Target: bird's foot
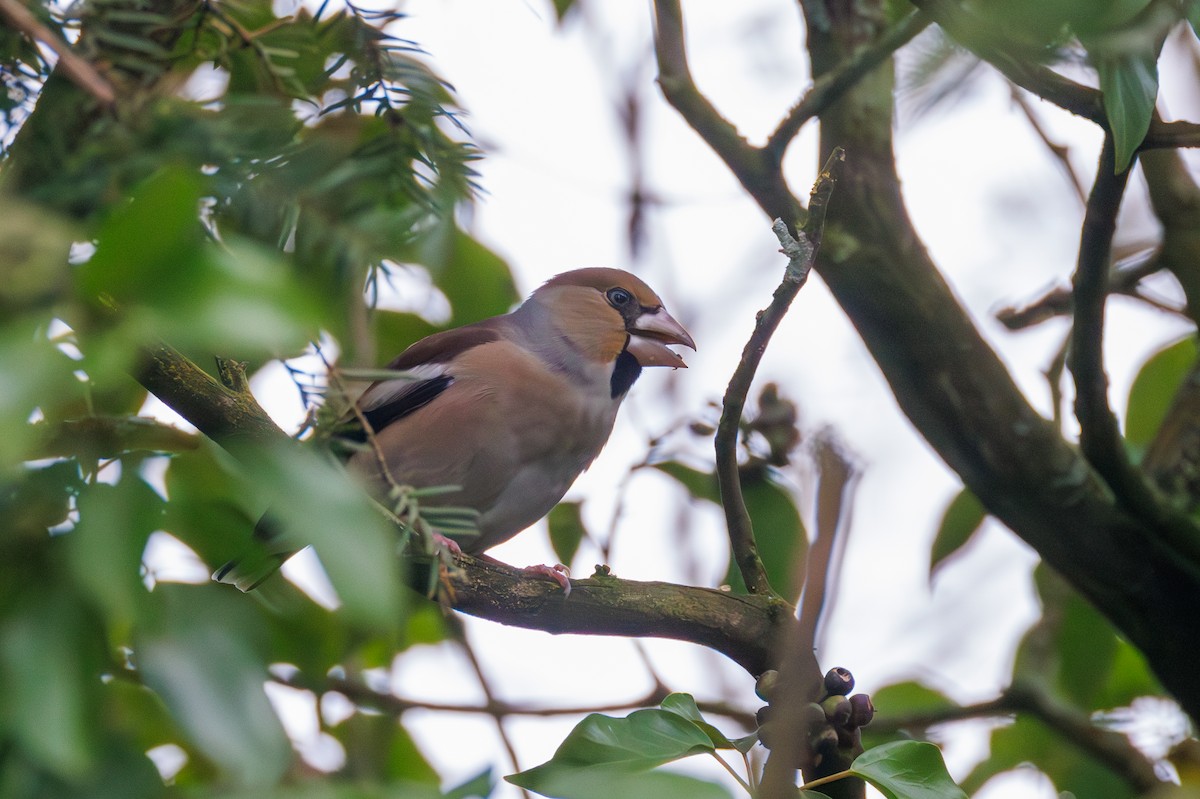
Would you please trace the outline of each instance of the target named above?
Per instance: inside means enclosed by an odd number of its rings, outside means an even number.
[[[563,588],[564,597],[569,596],[571,592],[570,573],[568,567],[562,564],[556,564],[552,566],[541,564],[524,567],[522,571],[527,574],[543,576],[552,580],[559,584]]]
[[[462,554],[461,546],[456,541],[441,534],[434,532],[433,537],[435,542],[439,547],[439,549],[447,551],[453,556],[457,556]]]

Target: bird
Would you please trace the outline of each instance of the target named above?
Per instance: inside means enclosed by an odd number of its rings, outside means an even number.
[[[420,502],[475,511],[475,534],[458,540],[438,535],[452,549],[476,556],[509,539],[547,515],[600,453],[611,433],[619,407],[645,367],[687,368],[671,344],[696,349],[694,340],[644,281],[623,269],[596,267],[567,271],[548,280],[510,313],[430,335],[409,346],[385,367],[398,376],[373,382],[359,397],[344,439],[357,444],[345,465],[377,497],[386,497],[393,486],[448,487]],[[240,575],[234,562],[216,571],[213,578],[249,590],[263,578]],[[528,570],[554,578],[569,592],[571,586],[559,567],[533,566]]]

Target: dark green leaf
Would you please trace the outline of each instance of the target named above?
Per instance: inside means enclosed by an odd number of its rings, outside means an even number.
[[[445,799],[471,799],[475,798],[484,799],[490,795],[495,786],[491,768],[487,768],[476,776],[449,790],[445,794]]]
[[[657,709],[644,709],[633,712],[627,718],[615,718],[596,713],[588,715],[574,728],[549,761],[541,765],[505,778],[508,782],[540,792],[547,786],[569,784],[577,777],[591,781],[600,773],[611,775],[647,770],[674,760],[715,749],[707,734],[689,720],[675,713]]]
[[[309,447],[286,446],[281,449],[262,453],[264,457],[250,473],[270,499],[270,514],[295,545],[312,544],[328,574],[350,620],[383,631],[395,631],[402,621],[402,601],[397,532],[372,503],[361,486],[342,468]]]
[[[872,693],[871,698],[877,710],[877,718],[900,718],[952,709],[958,705],[938,691],[916,682],[909,681],[890,685]],[[874,732],[873,726],[869,725],[862,728],[864,745],[868,747],[876,747],[888,741],[896,740],[900,735],[894,734],[882,736]]]
[[[389,360],[416,341],[437,331],[439,328],[416,314],[374,309],[371,314],[371,327],[376,349],[382,362]]]
[[[0,728],[6,728],[30,757],[49,770],[69,779],[81,779],[92,767],[97,755],[97,704],[105,652],[99,623],[66,585],[53,590],[35,589],[26,591],[14,607],[5,608],[6,614],[0,620]]]
[[[575,5],[576,0],[553,0],[553,4],[557,19],[560,25],[565,19],[567,15],[571,12]]]
[[[611,799],[616,796],[662,799],[730,799],[730,794],[723,786],[688,776],[662,771],[639,772],[633,773],[609,767],[594,766],[571,772],[553,772],[540,777],[533,786],[518,783],[537,793],[558,799]],[[514,775],[505,779],[513,783],[520,775]]]
[[[944,513],[931,549],[930,568],[930,579],[934,577],[946,559],[961,549],[979,529],[988,514],[973,492],[965,488],[952,499]]]
[[[889,799],[966,799],[966,794],[952,779],[946,769],[940,750],[931,743],[917,741],[896,741],[867,750],[852,763],[851,771],[869,782]]]
[[[1038,770],[1048,776],[1058,791],[1069,791],[1077,796],[1092,799],[1125,799],[1138,793],[1133,787],[1114,772],[1106,768],[1095,758],[1079,749],[1068,739],[1056,734],[1029,716],[1019,715],[1011,725],[995,730],[992,735],[989,756],[975,767],[963,781],[963,787],[972,792],[976,791],[994,776],[1036,763]]]
[[[1101,56],[1096,64],[1107,118],[1114,138],[1116,171],[1121,172],[1128,168],[1149,128],[1158,92],[1158,49],[1146,52],[1124,52]]]
[[[1188,372],[1197,361],[1197,347],[1195,337],[1189,336],[1160,350],[1145,361],[1134,380],[1129,393],[1125,423],[1125,436],[1128,443],[1135,448],[1143,449],[1151,443],[1166,416],[1171,403]]]
[[[397,781],[420,783],[436,786],[440,783],[440,778],[421,753],[407,730],[391,715],[355,713],[333,731],[346,747],[347,759],[344,773],[349,778],[365,782],[383,783]]]
[[[562,502],[555,506],[547,517],[550,539],[554,552],[560,563],[570,566],[577,552],[581,542],[587,534],[581,515],[581,504],[577,502]]]
[[[96,250],[91,259],[78,270],[80,285],[88,296],[97,297],[106,294],[122,302],[157,301],[174,296],[192,270],[196,254],[202,246],[203,234],[198,220],[201,183],[200,175],[175,166],[161,170],[139,187],[130,202],[117,208],[103,224],[98,232]]]
[[[87,485],[78,498],[79,521],[66,542],[70,548],[70,560],[75,580],[98,601],[113,621],[132,623],[137,608],[146,600],[147,591],[140,574],[143,553],[150,534],[161,527],[164,503],[161,497],[143,481],[130,474],[124,474],[117,485],[98,483]]]
[[[737,749],[744,752],[749,749],[742,749],[715,727],[704,719],[694,699],[690,694],[682,693],[673,693],[664,698],[660,705],[662,709],[676,714],[691,721],[706,734],[714,747],[718,749]],[[758,736],[747,736],[756,740]]]
[[[172,714],[198,748],[238,785],[270,786],[281,777],[291,760],[291,747],[262,687],[268,678],[265,662],[254,652],[254,622],[247,616],[248,606],[224,586],[159,586],[153,594],[161,605],[157,623],[145,629],[135,645],[135,657],[146,684],[161,696]]]
[[[450,326],[458,326],[507,312],[519,298],[510,269],[501,257],[456,227],[449,227],[429,250],[425,262],[430,268],[435,284],[448,299],[452,310]]]
[[[798,597],[803,584],[795,584],[795,563],[807,551],[808,539],[793,498],[788,490],[774,481],[766,469],[743,469],[741,476],[744,500],[754,526],[755,537],[770,583],[793,603]],[[675,462],[655,463],[654,468],[674,478],[695,498],[720,504],[720,494],[715,475]],[[736,593],[745,593],[745,586],[732,559],[725,579]]]

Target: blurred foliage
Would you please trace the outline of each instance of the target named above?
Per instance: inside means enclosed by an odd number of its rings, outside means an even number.
[[[314,702],[327,692],[326,677],[388,666],[398,650],[446,637],[437,611],[402,590],[397,537],[345,473],[311,447],[270,448],[235,459],[200,437],[145,415],[148,394],[132,378],[145,347],[166,341],[206,363],[221,354],[260,363],[305,352],[315,340],[333,342],[341,353],[395,352],[436,327],[418,316],[381,311],[362,326],[363,287],[419,271],[450,300],[454,324],[505,310],[516,299],[513,278],[503,261],[455,227],[454,210],[472,197],[475,154],[448,87],[404,38],[401,15],[339,6],[281,16],[268,0],[145,5],[137,0],[94,0],[32,7],[38,21],[93,65],[119,98],[109,107],[59,75],[21,30],[0,25],[0,123],[0,519],[0,797],[306,796],[485,797],[494,782],[488,773],[447,792],[396,717],[353,706],[339,717],[313,720],[337,755],[328,775],[299,757],[264,686],[301,685]],[[246,548],[255,521],[269,503],[300,546],[311,543],[337,595],[321,605],[281,578],[258,598],[209,583],[208,572]],[[165,546],[178,553],[165,560],[152,554]]]
[[[428,67],[397,13],[327,5],[285,16],[268,0],[87,1],[30,6],[38,22],[90,64],[119,97],[110,107],[57,72],[24,31],[0,25],[0,525],[0,797],[30,797],[470,797],[492,792],[490,772],[447,790],[397,717],[351,701],[329,681],[387,667],[397,652],[448,637],[437,608],[401,588],[396,536],[339,470],[311,448],[265,449],[242,463],[195,434],[148,417],[147,393],[131,377],[145,348],[164,340],[203,361],[217,354],[262,363],[299,354],[321,339],[352,360],[396,351],[432,331],[506,311],[517,295],[504,260],[456,227],[454,209],[471,199],[476,153],[460,120],[451,88]],[[1085,58],[1097,74],[1122,167],[1129,164],[1150,122],[1158,87],[1156,62],[1166,32],[1181,13],[1200,26],[1200,4],[1139,0],[973,0],[964,6],[1005,49],[1039,63]],[[548,763],[515,776],[512,782],[562,796],[725,797],[725,788],[655,768],[690,754],[746,750],[752,738],[730,739],[702,717],[690,696],[677,694],[621,720],[593,714],[580,723]],[[1141,656],[1077,595],[1042,569],[1037,580],[1044,618],[1026,634],[1014,663],[1013,682],[1097,724],[1160,690]],[[758,416],[746,422],[744,493],[771,584],[793,603],[809,540],[793,493],[780,477],[798,440],[794,406],[765,391]],[[1036,762],[1059,789],[1083,796],[1127,795],[1128,786],[1049,725],[1025,714],[994,732],[990,751],[966,781],[972,789],[1023,763]],[[267,504],[277,508],[298,546],[312,543],[337,597],[320,604],[283,579],[253,598],[210,583],[207,574],[242,549]],[[880,735],[855,771],[890,796],[958,796],[928,746],[888,746]],[[1151,357],[1132,388],[1127,421],[1130,445],[1144,448],[1160,427],[1169,395],[1196,358],[1190,339]],[[315,704],[334,696],[350,704],[344,714],[315,713],[316,732],[338,755],[320,769],[296,754],[266,687],[299,692]],[[450,305],[444,325],[416,311],[361,310],[385,285],[417,275]],[[947,509],[931,557],[933,567],[947,569],[982,522],[982,508],[964,491]],[[930,688],[902,682],[874,694],[881,716],[969,711]],[[555,552],[569,563],[585,534],[577,505],[562,505],[550,518]],[[712,472],[672,461],[656,464],[697,500],[721,502]],[[148,555],[162,545],[180,551],[176,574]],[[554,1],[558,22],[580,16],[574,0]],[[743,592],[739,571],[731,566],[726,581]]]

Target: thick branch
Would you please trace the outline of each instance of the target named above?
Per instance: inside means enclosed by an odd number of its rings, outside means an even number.
[[[1075,314],[1068,364],[1074,376],[1076,391],[1075,409],[1080,425],[1080,446],[1085,456],[1120,495],[1131,470],[1123,445],[1118,423],[1108,403],[1108,381],[1103,364],[1103,337],[1104,315],[1108,291],[1108,272],[1112,240],[1116,227],[1116,219],[1130,170],[1114,173],[1114,138],[1109,134],[1105,139],[1094,185],[1088,199],[1073,287]]]
[[[1103,330],[1112,237],[1115,231],[1117,214],[1128,176],[1128,170],[1114,174],[1114,148],[1112,135],[1105,138],[1095,183],[1087,205],[1074,284],[1075,311],[1069,362],[1076,384],[1076,415],[1080,424],[1080,446],[1083,454],[1113,490],[1119,503],[1155,526],[1167,543],[1176,550],[1193,570],[1200,567],[1200,539],[1194,524],[1162,502],[1144,476],[1129,460],[1116,417],[1108,404],[1108,381],[1103,364]]]
[[[522,571],[494,561],[458,556],[458,569],[450,570],[448,580],[455,609],[504,624],[559,633],[669,638],[695,643],[725,654],[752,674],[759,674],[774,663],[772,648],[778,625],[792,617],[789,604],[768,596],[738,596],[716,590],[659,583],[632,582],[605,575],[574,581],[569,599],[550,581],[531,579]],[[286,436],[248,395],[231,391],[180,354],[163,345],[149,353],[136,378],[175,411],[234,454]]]
[[[465,613],[508,625],[555,633],[666,638],[700,644],[726,655],[752,674],[760,674],[774,662],[771,646],[776,637],[776,626],[792,617],[789,604],[765,595],[735,595],[717,590],[656,582],[631,581],[600,574],[581,580],[573,580],[569,598],[549,580],[530,579],[522,570],[488,559],[476,559],[463,555],[455,559],[461,570],[450,570],[451,606]]]
[[[1200,685],[1194,675],[1194,653],[1200,646],[1200,630],[1188,620],[1200,617],[1200,580],[1192,564],[1161,543],[1158,531],[1113,503],[1108,488],[1049,422],[1032,410],[991,348],[985,343],[930,260],[904,210],[891,142],[892,75],[878,68],[822,113],[822,150],[843,146],[850,157],[826,231],[827,242],[817,269],[861,335],[890,384],[903,411],[935,449],[992,511],[1103,611],[1145,653],[1164,684],[1194,718],[1200,717]],[[883,17],[878,3],[835,0],[814,4],[826,17],[808,26],[808,43],[817,79],[871,40]],[[747,156],[745,141],[712,137],[702,102],[682,108],[663,85],[668,99],[720,155],[769,217],[792,215],[798,205],[776,174],[765,178],[736,166]],[[660,70],[677,69],[679,56],[662,52],[665,45],[683,53],[677,2],[657,3]],[[1099,98],[1058,76],[1038,74],[1070,100],[1082,100],[1090,118],[1100,118]],[[932,0],[921,0],[920,7],[929,10]]]

